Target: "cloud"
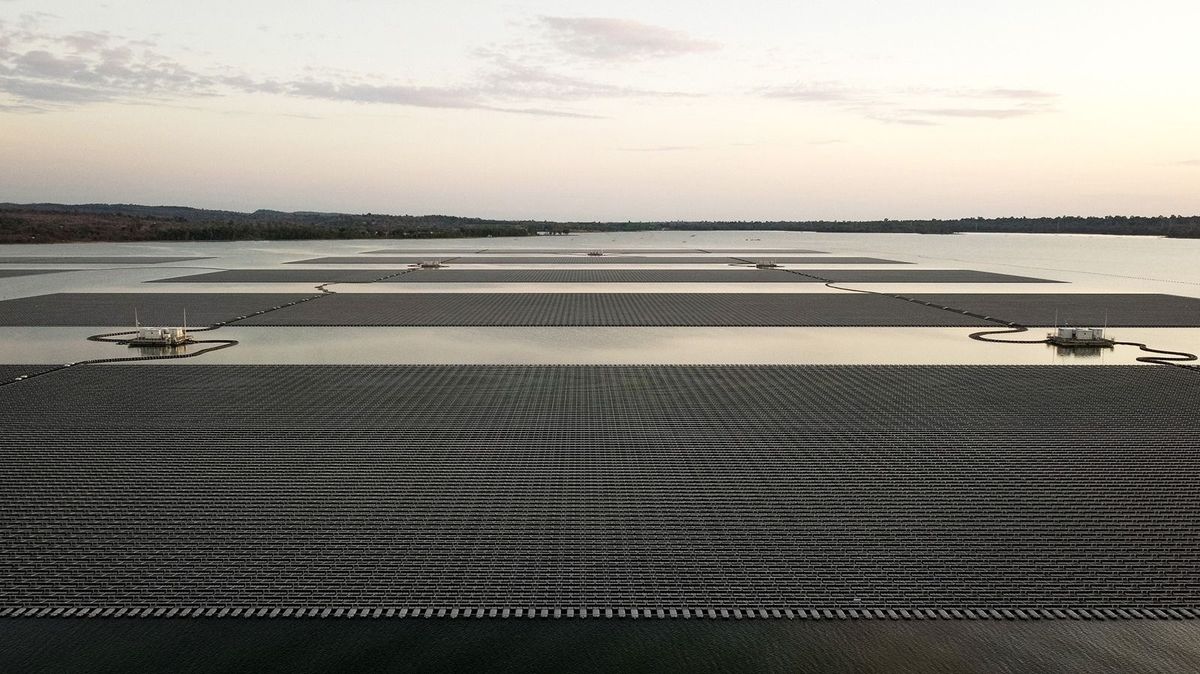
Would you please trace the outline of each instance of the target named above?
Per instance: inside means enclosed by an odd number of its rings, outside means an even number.
[[[618,148],[619,151],[626,152],[669,152],[690,151],[700,149],[700,146],[678,146],[665,145],[661,146],[637,147]]]
[[[33,105],[23,104],[12,105],[4,104],[0,104],[0,112],[34,114],[47,112],[48,111],[44,108]]]
[[[1039,90],[1023,88],[952,89],[938,88],[877,89],[858,87],[835,81],[817,81],[762,88],[755,92],[761,97],[830,106],[884,123],[914,126],[936,126],[939,118],[1004,120],[1054,112],[1052,101],[1058,94]]]
[[[1039,114],[1045,112],[1043,108],[1023,107],[1008,108],[930,108],[908,109],[903,112],[920,117],[949,117],[995,119],[1007,119]]]
[[[574,56],[590,59],[608,61],[633,60],[670,57],[696,53],[710,52],[722,48],[719,43],[693,37],[683,32],[626,19],[595,17],[566,17],[544,16],[540,19],[557,47]]]
[[[34,23],[29,31],[7,31],[0,21],[0,104],[6,112],[22,111],[31,112],[101,102],[149,103],[244,93],[380,105],[444,109],[469,109],[575,119],[594,119],[600,116],[583,111],[554,109],[555,104],[625,97],[684,96],[680,93],[649,91],[560,74],[520,62],[505,54],[481,52],[484,66],[474,80],[452,85],[425,85],[384,81],[353,73],[334,73],[305,68],[301,77],[270,78],[226,68],[200,70],[153,51],[151,43],[94,31],[57,35],[41,31]]]
[[[1058,94],[1051,92],[1029,89],[1016,89],[994,88],[978,92],[979,97],[992,98],[1000,98],[1034,100],[1044,100],[1057,98]]]
[[[1174,163],[1178,166],[1191,167],[1200,167],[1200,159],[1191,159],[1189,160],[1183,160]]]
[[[810,83],[799,83],[786,86],[766,88],[760,91],[764,97],[807,102],[841,102],[855,100],[861,97],[861,92],[857,92],[838,82],[814,82]]]
[[[43,32],[40,25],[47,15],[36,14],[21,16],[21,28],[14,30],[0,22],[0,92],[16,98],[22,106],[43,110],[48,105],[74,105],[115,100],[132,97],[149,98],[207,95],[213,93],[213,78],[192,70],[182,64],[151,49],[152,44],[144,41],[124,40],[107,33],[93,32],[78,32],[61,35]]]
[[[682,92],[651,90],[612,84],[551,72],[541,66],[525,63],[506,53],[482,50],[478,53],[492,65],[480,83],[481,93],[495,97],[512,99],[529,98],[558,101],[573,101],[606,98],[641,98],[682,97],[694,95]]]
[[[932,121],[927,119],[912,117],[899,116],[891,114],[869,114],[868,118],[882,123],[922,127],[939,126],[938,122]]]
[[[450,88],[385,84],[350,83],[333,81],[309,80],[280,83],[271,82],[261,86],[253,85],[245,90],[260,93],[282,93],[292,96],[329,100],[373,104],[385,104],[432,108],[468,108],[481,107],[480,100],[470,92]]]

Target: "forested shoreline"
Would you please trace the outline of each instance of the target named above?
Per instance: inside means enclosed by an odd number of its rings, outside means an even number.
[[[44,204],[0,204],[0,243],[45,243],[107,241],[194,241],[446,238],[487,237],[512,237],[589,232],[668,230],[699,231],[727,230],[750,231],[812,231],[819,232],[952,234],[966,232],[1091,234],[1163,236],[1174,238],[1200,238],[1200,216],[1133,216],[1026,218],[972,218],[958,219],[847,221],[684,221],[582,222],[510,221],[440,215],[397,215],[262,211],[250,213],[174,207],[98,204],[76,205]]]

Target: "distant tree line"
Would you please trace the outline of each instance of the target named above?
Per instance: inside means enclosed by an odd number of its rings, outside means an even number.
[[[715,230],[760,231],[807,231],[837,233],[891,233],[952,234],[969,232],[1016,233],[1059,233],[1161,236],[1175,238],[1200,238],[1200,216],[1173,216],[1114,216],[1092,217],[1068,216],[1040,218],[1013,217],[1009,218],[981,218],[911,220],[835,221],[685,221],[606,223],[569,223],[572,230],[611,231],[682,230],[710,231]]]
[[[264,211],[245,213],[173,207],[97,204],[72,206],[53,204],[0,204],[0,243],[107,241],[192,241],[441,238],[530,236],[544,232],[680,230],[803,231],[854,233],[898,233],[947,234],[979,232],[1105,234],[1200,238],[1200,216],[1133,216],[1026,218],[971,218],[948,220],[804,221],[682,221],[582,222],[509,221],[437,215],[426,216]]]

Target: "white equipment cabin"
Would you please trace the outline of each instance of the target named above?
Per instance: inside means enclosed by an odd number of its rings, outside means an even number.
[[[135,321],[136,335],[126,343],[131,347],[164,346],[169,347],[180,346],[192,342],[186,327],[187,316],[185,310],[183,314],[183,327],[145,327],[141,326],[135,309]]]
[[[1047,341],[1051,344],[1062,347],[1076,347],[1093,348],[1097,347],[1110,348],[1114,346],[1114,341],[1105,337],[1105,328],[1090,328],[1060,327],[1047,336]]]
[[[177,327],[160,328],[155,327],[138,327],[136,336],[128,342],[130,346],[176,346],[188,343],[190,339],[184,327]]]

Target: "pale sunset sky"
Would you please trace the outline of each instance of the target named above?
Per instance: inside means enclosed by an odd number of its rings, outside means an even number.
[[[158,1],[0,0],[0,201],[115,202],[247,210],[258,208],[571,220],[942,218],[1009,215],[1200,214],[1200,4],[1197,0],[815,1],[602,1],[322,0]]]

